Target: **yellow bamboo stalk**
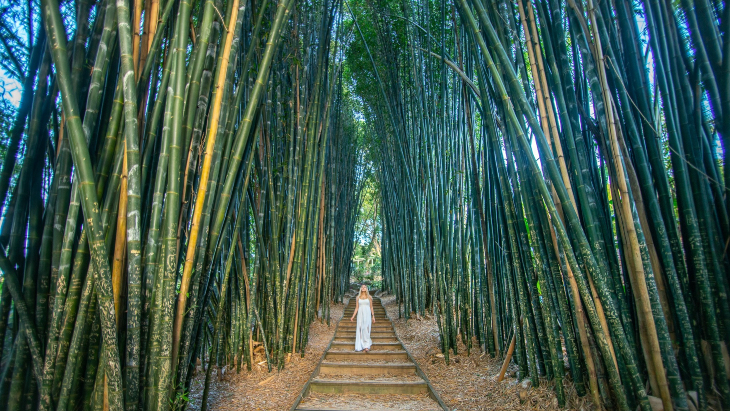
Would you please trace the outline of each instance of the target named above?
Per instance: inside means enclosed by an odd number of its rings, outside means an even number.
[[[538,100],[543,99],[543,107],[546,111],[546,115],[550,134],[545,132],[548,143],[555,146],[555,155],[558,159],[559,165],[564,183],[573,207],[577,211],[577,204],[572,189],[563,153],[562,146],[557,130],[557,125],[551,101],[544,68],[540,45],[537,41],[537,32],[532,4],[528,2],[529,17],[530,19],[531,33],[527,33],[527,24],[523,16],[523,26],[525,26],[526,38],[528,45],[528,50],[532,49],[531,65],[533,66],[533,76],[536,71],[537,73],[535,80],[536,89],[539,81],[541,91],[538,95]],[[597,314],[607,340],[614,364],[618,370],[618,366],[615,351],[612,341],[603,306],[592,279],[589,275],[588,278],[589,284],[595,305]],[[520,0],[520,8],[521,16],[524,11]]]
[[[237,19],[239,8],[239,0],[233,0],[231,15],[225,40],[225,44],[218,67],[218,71],[215,98],[209,117],[209,123],[203,164],[200,177],[200,185],[197,193],[188,243],[186,257],[180,289],[173,331],[173,343],[172,352],[173,368],[175,368],[180,342],[182,323],[185,315],[188,292],[196,254],[195,250],[200,227],[200,223],[207,191],[207,184],[212,163],[214,147],[217,135],[228,65],[234,34],[233,28]]]
[[[624,222],[624,226],[627,237],[625,242],[628,247],[627,259],[631,260],[633,264],[633,270],[628,270],[636,303],[640,329],[644,328],[647,339],[649,355],[647,358],[651,357],[659,392],[665,411],[673,410],[670,392],[661,356],[661,352],[647,288],[639,244],[629,198],[627,182],[617,136],[617,124],[613,109],[613,103],[607,81],[600,36],[598,34],[593,0],[587,0],[588,8],[588,15],[590,19],[599,79],[603,93],[603,97],[608,123],[608,135],[615,167],[617,191],[620,197],[613,199],[619,202],[621,211],[619,215]]]
[[[661,265],[651,231],[648,227],[650,227],[637,175],[633,165],[630,161],[625,164],[630,187],[632,191],[635,205],[639,218],[640,224],[643,229],[645,239],[645,243],[648,250],[651,264],[655,275],[655,279],[660,300],[670,334],[671,335],[674,329],[673,318],[667,293],[667,290]],[[629,155],[622,133],[618,133],[619,143],[623,157],[627,158]],[[616,109],[614,104],[614,110]]]
[[[144,13],[145,16],[142,30],[140,48],[140,58],[138,63],[135,67],[135,72],[140,71],[144,66],[146,58],[146,55],[149,50],[151,37],[149,36],[150,28],[150,17],[151,9],[152,5],[150,1],[145,2]]]
[[[290,279],[293,266],[295,248],[296,238],[296,230],[293,230],[292,235],[290,250],[289,257],[287,265],[286,277],[287,281],[286,280],[287,284],[289,280]]]
[[[535,86],[543,131],[549,145],[555,144],[555,154],[558,160],[562,178],[573,207],[577,210],[577,205],[574,197],[557,130],[557,126],[549,97],[549,92],[545,76],[544,68],[541,63],[540,46],[537,42],[537,32],[532,33],[526,19],[527,15],[521,0],[517,0],[518,6],[526,42],[530,64]],[[596,370],[587,336],[582,303],[574,276],[570,267],[566,265],[567,269],[566,276],[570,285],[574,302],[578,316],[578,326],[581,345],[588,370],[590,389],[595,403],[600,404],[600,395],[598,389]],[[603,308],[590,278],[589,279],[590,285],[598,316],[609,346],[614,364],[616,365],[616,358]],[[556,255],[560,255],[554,230],[551,224],[551,235],[553,239]],[[561,210],[562,203],[558,199],[553,187],[552,195],[555,200],[557,209]],[[534,29],[534,14],[530,13],[532,26]],[[532,12],[532,5],[528,2],[529,7]],[[548,112],[553,115],[548,117]]]
[[[543,132],[547,139],[549,144],[551,143],[551,138],[545,103],[542,92],[542,85],[539,76],[533,43],[531,37],[522,0],[517,1],[519,7],[520,19],[523,27],[523,31],[525,36],[528,53],[535,91],[537,95],[537,100],[541,124]],[[563,179],[565,180],[566,188],[571,186],[569,181],[564,174]],[[561,166],[561,173],[563,170]]]
[[[598,386],[596,369],[588,338],[586,327],[586,318],[579,292],[577,284],[569,264],[566,264],[566,276],[571,289],[571,293],[576,312],[576,320],[581,346],[583,352],[589,378],[589,386],[593,401],[597,407],[602,403]],[[550,228],[551,239],[556,256],[559,256],[559,250],[556,233],[552,222]]]
[[[656,369],[652,355],[648,346],[648,338],[643,318],[640,314],[638,317],[640,343],[642,352],[645,359],[648,371],[649,385],[653,393],[659,393],[659,387],[654,370]],[[619,234],[625,242],[628,238],[626,222],[623,215],[621,207],[616,207],[615,211],[617,222],[617,229]],[[625,262],[631,286],[635,288],[635,279],[632,274],[636,270],[635,265],[635,261],[628,257]],[[618,191],[616,184],[611,184],[610,187],[612,198],[617,199],[621,197]]]
[[[562,147],[558,132],[558,128],[556,119],[547,82],[547,78],[544,67],[544,62],[541,49],[539,42],[532,3],[528,1],[528,9],[531,31],[529,38],[533,44],[533,50],[537,66],[538,76],[535,80],[536,85],[539,78],[542,92],[543,104],[547,112],[550,134],[545,133],[549,143],[555,144],[555,156],[557,157],[566,189],[574,207],[576,206],[575,196],[573,192]]]
[[[500,382],[503,380],[508,366],[514,351],[516,342],[516,336],[514,334],[510,344],[501,368],[499,373],[497,381]]]
[[[62,113],[61,118],[59,129],[59,135],[58,140],[56,144],[56,154],[55,158],[59,158],[61,149],[62,142],[64,138],[65,122],[65,113]]]
[[[134,68],[137,68],[139,63],[140,41],[140,26],[142,10],[142,0],[134,0],[134,14],[132,31],[133,37],[133,56]]]
[[[149,26],[148,37],[153,38],[156,32],[159,22],[159,0],[151,0],[150,9],[150,15],[145,19],[149,19]],[[150,40],[147,45],[147,50],[149,53],[152,43]]]
[[[599,297],[592,278],[587,275],[589,284],[596,308],[596,311],[598,316],[606,338],[612,357],[615,366],[618,370],[618,366],[615,351],[610,334],[602,303]]]
[[[112,267],[112,280],[114,303],[117,329],[119,330],[122,310],[122,292],[124,281],[124,265],[126,253],[126,247],[127,207],[127,187],[128,183],[127,174],[127,152],[125,147],[124,151],[122,172],[120,186],[118,214],[116,226],[116,231],[114,253],[114,257]]]

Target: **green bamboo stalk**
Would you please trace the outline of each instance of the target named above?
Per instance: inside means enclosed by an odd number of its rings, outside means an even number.
[[[91,255],[99,285],[99,294],[104,340],[107,347],[109,368],[108,370],[110,407],[116,411],[122,408],[120,367],[115,326],[111,284],[111,275],[104,251],[104,241],[92,169],[86,141],[78,111],[78,105],[70,83],[70,68],[65,56],[66,44],[65,32],[57,2],[53,0],[44,0],[41,4],[44,25],[47,33],[53,33],[49,38],[54,63],[56,67],[63,104],[66,114],[66,122],[74,160],[83,193],[83,207],[87,224],[90,228],[93,239],[90,243]],[[49,404],[50,398],[46,397],[41,400]]]

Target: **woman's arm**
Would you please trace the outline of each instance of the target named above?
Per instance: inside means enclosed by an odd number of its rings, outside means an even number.
[[[350,320],[351,321],[353,321],[355,317],[355,316],[358,312],[359,308],[359,297],[356,301],[356,308]]]
[[[372,319],[372,323],[375,323],[375,318],[374,314],[373,301],[372,297],[370,297],[370,308]]]

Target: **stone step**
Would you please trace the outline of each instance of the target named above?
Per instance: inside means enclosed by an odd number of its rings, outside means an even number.
[[[386,317],[388,316],[385,313],[377,312],[377,310],[374,314],[376,319],[390,320]],[[345,312],[343,315],[343,319],[348,320],[353,316],[354,312]]]
[[[389,319],[385,317],[380,316],[376,314],[375,319],[375,323],[370,322],[374,325],[386,325],[390,326],[391,323]],[[341,326],[345,326],[348,324],[354,324],[353,326],[357,324],[357,318],[356,318],[351,321],[350,320],[351,316],[345,316],[343,322],[342,320],[340,324]]]
[[[387,336],[379,337],[381,336],[375,336],[371,335],[371,339],[373,343],[380,342],[399,342],[395,335]],[[349,342],[353,342],[355,338],[355,333],[346,333],[343,335],[335,335],[334,341],[337,342],[345,341]]]
[[[392,326],[389,322],[377,322],[377,320],[375,324],[371,323],[371,334],[378,333],[394,333],[394,330]],[[338,333],[351,333],[355,334],[357,327],[355,326],[347,326],[341,325],[337,330]],[[389,326],[386,327],[374,327],[380,324]],[[355,321],[353,324],[357,324]]]
[[[387,330],[393,329],[392,324],[388,321],[379,322],[376,318],[376,323],[371,323],[371,329],[374,331],[380,329],[389,329]],[[355,329],[357,326],[357,321],[344,321],[340,323],[340,329],[347,329],[351,328]]]
[[[346,310],[343,314],[344,317],[342,318],[348,318],[352,316],[354,312],[354,310]],[[382,316],[387,316],[387,313],[382,311],[376,310],[374,312],[375,315]]]
[[[317,378],[311,382],[310,387],[311,392],[316,393],[345,393],[368,394],[424,394],[428,392],[428,386],[425,381],[415,382],[405,382],[359,381],[342,381],[322,379]]]
[[[338,352],[328,351],[325,355],[325,360],[332,361],[353,361],[374,360],[397,361],[404,361],[409,359],[407,353],[404,351],[376,352],[378,351],[364,352],[346,351]]]
[[[384,343],[373,343],[371,347],[371,351],[394,350],[403,350],[402,344],[398,342],[388,342]],[[338,342],[336,341],[331,344],[330,350],[336,351],[355,350],[355,342]]]
[[[330,374],[339,375],[346,373],[353,375],[412,375],[416,373],[416,368],[414,364],[410,362],[396,363],[372,364],[368,363],[348,363],[323,361],[320,367],[320,375],[326,375]]]
[[[373,303],[373,307],[382,309],[384,308],[380,302],[376,300],[374,300]],[[357,299],[358,298],[355,298],[348,302],[348,307],[353,307],[356,305]]]
[[[376,311],[374,314],[375,314],[376,318],[383,318],[383,319],[387,318],[387,314],[385,313]],[[343,313],[343,317],[344,319],[348,319],[352,317],[354,313],[354,311],[349,311],[351,312],[347,312]]]
[[[374,312],[377,315],[381,315],[385,316],[387,313],[384,311],[375,309]],[[350,316],[356,311],[353,309],[351,310],[346,310],[344,311],[344,315]]]
[[[355,295],[348,303],[347,307],[353,307],[356,305],[357,299]],[[375,300],[373,302],[373,307],[376,308],[383,308],[383,306],[379,301]]]
[[[299,411],[361,411],[366,410],[389,411],[402,411],[407,410],[430,411],[442,411],[437,402],[432,399],[427,395],[422,394],[410,395],[393,395],[395,394],[386,395],[332,394],[316,393],[304,399],[297,409]]]
[[[371,331],[370,335],[371,339],[375,337],[395,337],[395,332],[391,330],[389,331]],[[351,337],[353,340],[356,336],[356,331],[354,330],[350,331],[338,329],[335,335],[339,337]]]
[[[390,320],[387,316],[386,314],[376,312],[375,315],[376,320],[380,320],[389,322]],[[350,318],[353,318],[353,313],[351,312],[343,314],[342,321],[343,324],[347,322],[349,322]],[[357,318],[358,314],[355,314],[355,321]],[[372,316],[370,313],[366,313],[366,315],[371,316]]]

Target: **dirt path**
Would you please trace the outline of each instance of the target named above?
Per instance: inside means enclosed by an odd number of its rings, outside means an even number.
[[[534,389],[523,390],[514,378],[508,378],[499,383],[495,380],[501,366],[501,361],[480,353],[478,347],[467,357],[465,348],[459,340],[459,356],[451,355],[451,365],[446,365],[438,347],[438,329],[434,318],[412,319],[407,322],[398,318],[398,308],[394,296],[382,295],[381,301],[393,323],[399,338],[417,362],[445,403],[453,411],[510,410],[559,410],[555,393],[547,382]],[[588,411],[594,409],[587,397],[578,398],[571,382],[565,384],[567,409]],[[523,394],[522,402],[520,398],[520,390]]]
[[[237,375],[234,369],[226,373],[220,378],[214,374],[211,384],[208,410],[233,411],[277,411],[288,410],[312,373],[333,336],[337,323],[342,316],[344,304],[332,304],[331,309],[331,318],[330,327],[315,320],[310,328],[309,339],[304,358],[298,355],[292,356],[291,361],[281,372],[273,371],[269,374],[265,363],[254,365],[254,369],[250,372],[243,370]],[[200,410],[205,374],[200,371],[194,379],[191,388],[189,410]]]

